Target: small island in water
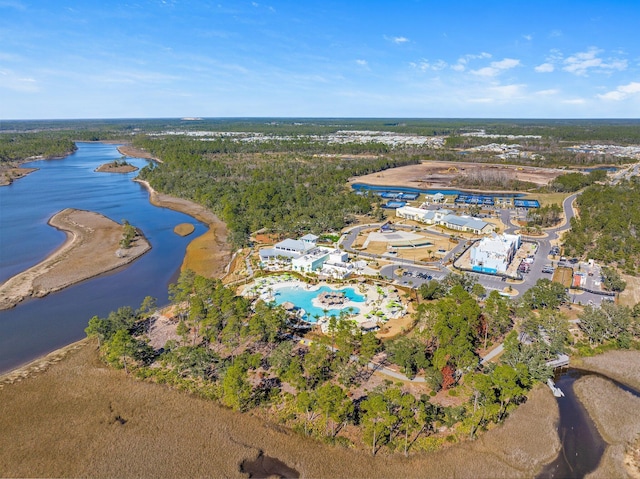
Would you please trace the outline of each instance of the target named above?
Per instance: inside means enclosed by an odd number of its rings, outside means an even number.
[[[122,225],[96,212],[72,209],[65,209],[56,214],[49,220],[49,224],[65,232],[68,238],[52,255],[36,265],[12,277],[0,285],[0,310],[11,308],[24,299],[30,297],[40,297],[132,262],[150,249],[150,244],[139,230],[127,223]]]
[[[96,169],[95,172],[118,173],[127,173],[137,171],[138,169],[137,167],[127,162],[123,156],[121,159],[117,159],[111,162],[103,164]]]
[[[195,227],[193,224],[189,223],[183,223],[176,225],[174,228],[174,232],[178,235],[183,237],[187,236],[191,234],[195,231]]]

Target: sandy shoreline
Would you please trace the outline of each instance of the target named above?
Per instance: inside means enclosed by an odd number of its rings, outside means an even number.
[[[149,192],[149,200],[154,206],[164,207],[187,214],[208,225],[210,229],[199,237],[194,239],[188,246],[182,268],[190,268],[197,273],[205,276],[219,278],[223,275],[232,255],[231,248],[227,241],[228,231],[225,223],[213,213],[197,203],[157,192],[147,181],[136,179],[134,181],[143,185]]]
[[[139,236],[132,242],[132,247],[126,250],[120,250],[123,226],[95,212],[71,209],[65,209],[53,216],[49,221],[50,225],[65,232],[67,238],[61,246],[44,260],[36,265],[10,278],[0,285],[0,310],[11,308],[24,299],[30,297],[41,297],[130,263],[149,250],[151,246],[143,236]]]
[[[162,163],[161,159],[156,158],[146,151],[135,147],[129,144],[125,144],[117,147],[117,149],[122,155],[130,157],[137,158],[149,159],[157,162]]]

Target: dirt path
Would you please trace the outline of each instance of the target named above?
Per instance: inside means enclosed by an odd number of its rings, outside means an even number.
[[[530,182],[540,185],[546,185],[558,176],[567,172],[558,169],[523,166],[481,163],[459,162],[426,161],[419,164],[398,167],[350,179],[350,183],[362,183],[381,186],[407,186],[419,188],[456,188],[456,181],[463,177],[476,175],[480,172],[490,171],[498,175],[505,175],[515,180]],[[463,187],[464,191],[474,191],[470,188]]]
[[[43,261],[0,284],[0,309],[6,309],[14,306],[24,299],[31,296],[40,297],[132,262],[151,248],[149,242],[142,236],[138,236],[128,250],[121,250],[119,245],[123,232],[123,226],[97,213],[83,210],[65,209],[55,215],[49,220],[49,224],[65,232],[67,237],[63,245]]]

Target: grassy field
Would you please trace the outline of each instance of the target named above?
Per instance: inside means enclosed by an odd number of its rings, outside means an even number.
[[[98,360],[94,343],[86,342],[47,369],[1,388],[0,443],[0,476],[8,477],[241,477],[240,464],[245,460],[256,461],[260,454],[279,460],[305,477],[532,477],[542,463],[551,461],[560,447],[555,426],[558,414],[556,403],[546,387],[534,389],[529,401],[512,414],[504,425],[486,433],[478,441],[461,443],[435,453],[417,453],[407,458],[400,455],[374,458],[366,452],[330,446],[301,436],[251,415],[241,415],[185,393],[160,385],[138,381],[119,371],[108,368]]]
[[[619,296],[619,304],[625,305],[631,307],[640,302],[640,277],[636,277],[622,274],[622,279],[628,283],[625,289]]]
[[[573,275],[573,269],[566,267],[557,267],[554,272],[553,277],[553,281],[558,282],[562,284],[567,288],[571,287]]]
[[[545,193],[526,195],[523,199],[535,199],[539,201],[541,207],[548,206],[555,204],[562,205],[563,201],[572,193],[563,193],[557,192],[555,193]]]

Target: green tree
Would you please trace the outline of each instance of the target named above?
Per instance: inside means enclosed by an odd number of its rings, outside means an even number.
[[[393,426],[397,419],[392,415],[389,409],[389,405],[383,394],[375,392],[367,397],[360,405],[361,413],[361,421],[363,428],[364,440],[372,446],[372,454],[375,455],[380,444],[386,443],[389,439]]]
[[[243,411],[247,409],[250,403],[252,393],[252,389],[247,378],[247,369],[245,365],[238,361],[228,367],[224,376],[222,383],[222,402],[227,406],[239,411]]]
[[[561,283],[553,282],[545,277],[537,281],[535,285],[524,293],[522,297],[522,304],[529,309],[541,309],[545,308],[556,309],[562,304],[568,302],[568,295],[564,287]]]

